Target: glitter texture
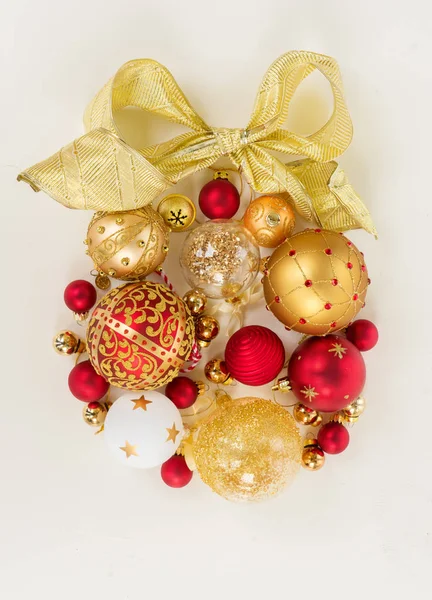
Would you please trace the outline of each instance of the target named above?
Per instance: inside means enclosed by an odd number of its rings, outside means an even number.
[[[303,447],[300,434],[293,417],[283,408],[269,400],[248,397],[242,399],[226,401],[201,427],[194,443],[194,455],[198,471],[203,481],[218,494],[231,501],[259,501],[278,494],[286,485],[292,481],[300,466]]]
[[[259,270],[260,262],[260,256],[259,249],[252,235],[238,222],[220,219],[209,221],[201,225],[189,234],[183,246],[180,261],[186,279],[192,288],[202,290],[209,298],[230,298],[242,293],[248,289],[253,282]]]

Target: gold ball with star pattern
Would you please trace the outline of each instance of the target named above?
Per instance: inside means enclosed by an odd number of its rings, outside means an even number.
[[[189,228],[195,220],[196,216],[196,209],[194,203],[186,196],[179,194],[170,194],[161,200],[157,208],[158,212],[172,232],[180,232]]]
[[[350,323],[365,304],[365,299],[369,283],[367,268],[362,254],[350,240],[341,233],[319,229],[307,229],[290,237],[275,250],[267,262],[263,279],[264,293],[267,307],[286,328],[308,335],[322,336],[339,331]]]
[[[143,393],[128,392],[117,399],[110,408],[106,417],[104,427],[104,438],[110,452],[120,463],[131,467],[144,469],[159,466],[174,454],[179,446],[183,436],[183,425],[180,412],[170,399],[157,391],[147,391]]]
[[[120,212],[97,212],[88,227],[87,238],[88,253],[98,271],[116,279],[126,281],[132,281],[142,279],[159,267],[165,259],[169,248],[169,230],[161,216],[151,207],[145,207],[135,210]]]

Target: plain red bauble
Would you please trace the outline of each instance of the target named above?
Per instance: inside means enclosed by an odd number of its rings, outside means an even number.
[[[333,335],[322,337],[310,337],[297,347],[290,359],[288,366],[288,377],[292,391],[298,400],[310,408],[324,412],[338,411],[357,399],[364,387],[366,375],[365,363],[360,352],[352,343],[342,336]]]
[[[189,469],[183,456],[179,455],[174,455],[164,463],[161,465],[161,477],[165,484],[174,488],[180,488],[186,486],[191,480],[193,476],[193,472]]]
[[[64,300],[67,307],[74,312],[79,313],[84,313],[89,311],[97,301],[97,292],[94,286],[89,282],[85,280],[75,280],[66,287],[64,293]]]
[[[79,400],[86,402],[91,402],[100,400],[108,392],[109,384],[103,377],[97,374],[90,361],[86,360],[76,365],[69,374],[68,383],[71,393]]]
[[[337,422],[329,422],[321,427],[318,433],[317,440],[318,438],[318,443],[324,452],[330,454],[338,454],[344,451],[348,446],[350,438],[349,433],[345,426]]]
[[[370,350],[377,344],[379,336],[377,327],[371,321],[364,319],[360,319],[355,321],[347,328],[346,333],[347,338],[362,352]]]
[[[198,388],[195,382],[189,378],[180,376],[173,379],[166,387],[165,394],[175,405],[179,409],[185,409],[193,405],[197,398],[198,394]]]
[[[206,217],[210,219],[229,219],[234,216],[238,209],[240,204],[240,196],[236,187],[226,179],[215,179],[205,184],[199,195],[199,205],[201,210]]]
[[[285,360],[285,351],[281,340],[273,331],[265,327],[257,325],[243,327],[231,336],[226,346],[225,355],[225,363],[230,374],[241,383],[252,386],[260,386],[266,384],[275,379],[283,367]]]

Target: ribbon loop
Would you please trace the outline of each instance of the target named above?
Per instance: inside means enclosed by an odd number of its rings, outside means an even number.
[[[283,55],[270,66],[259,88],[252,115],[246,128],[211,128],[194,110],[166,67],[151,59],[134,60],[124,64],[99,92],[86,110],[84,122],[88,133],[47,159],[22,172],[17,178],[28,183],[37,191],[42,189],[68,208],[114,211],[143,207],[180,179],[210,166],[223,156],[228,156],[243,173],[249,184],[259,193],[283,193],[303,217],[339,231],[359,227],[377,234],[366,208],[349,184],[345,175],[333,175],[337,166],[334,159],[345,151],[352,139],[352,124],[343,96],[343,89],[338,66],[333,58],[311,52],[293,51]],[[325,125],[309,136],[300,136],[281,128],[286,118],[293,95],[303,79],[317,68],[331,84],[334,101],[333,112]],[[144,148],[133,148],[124,141],[116,120],[116,113],[127,107],[135,107],[187,127],[192,130],[169,141]],[[285,164],[272,152],[307,157],[301,164]]]

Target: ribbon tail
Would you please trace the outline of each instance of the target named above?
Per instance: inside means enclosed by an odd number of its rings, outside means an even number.
[[[347,176],[334,160],[327,163],[319,163],[309,160],[295,162],[287,165],[292,174],[299,179],[312,202],[318,224],[324,228],[341,232],[361,228],[377,237],[377,231],[368,210],[349,182]]]

